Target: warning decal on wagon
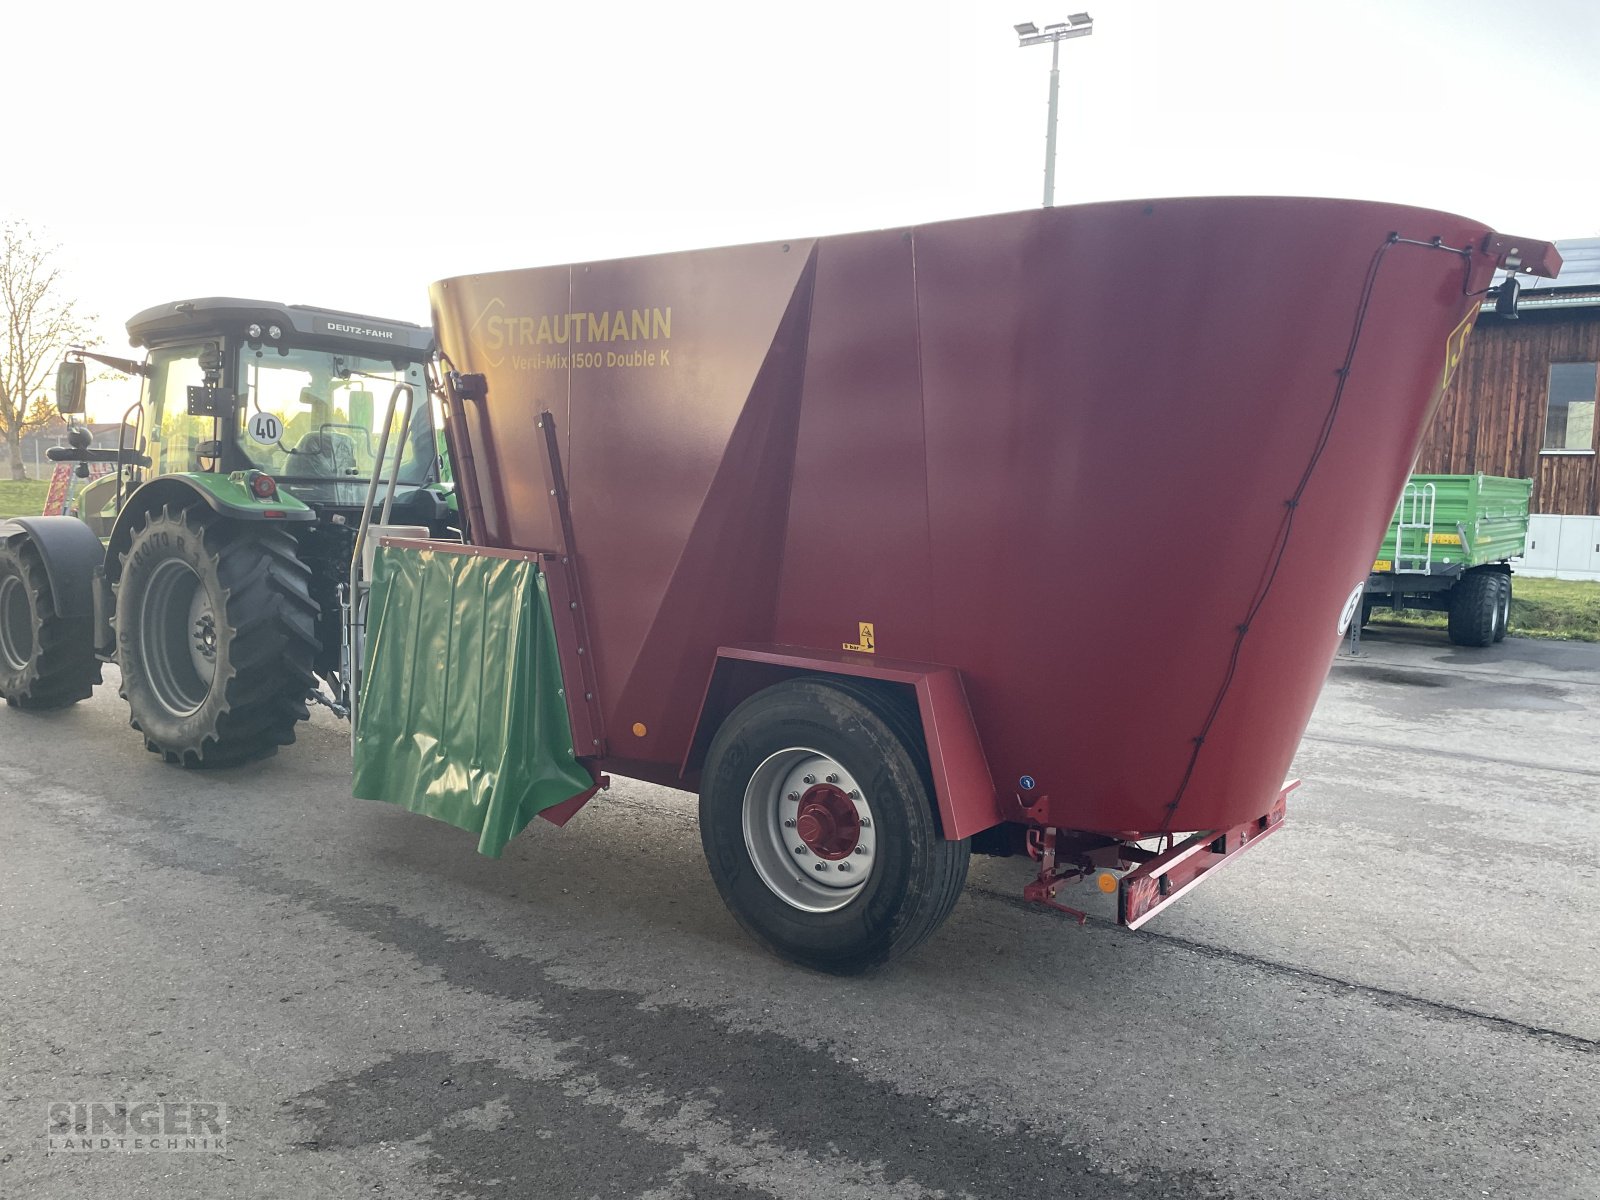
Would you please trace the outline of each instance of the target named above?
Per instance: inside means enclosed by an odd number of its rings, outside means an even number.
[[[854,644],[848,643],[841,645],[844,650],[868,653],[875,653],[875,638],[873,622],[858,622],[858,642]]]

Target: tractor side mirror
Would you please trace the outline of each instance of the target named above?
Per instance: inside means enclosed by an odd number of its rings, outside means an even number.
[[[65,416],[83,414],[86,410],[86,365],[80,360],[64,360],[58,369],[56,380],[56,405],[58,412]]]

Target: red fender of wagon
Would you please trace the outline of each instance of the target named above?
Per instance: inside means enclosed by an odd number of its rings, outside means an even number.
[[[944,836],[960,839],[1005,821],[1130,838],[1183,830],[1234,831],[1281,810],[1281,785],[1336,647],[1342,605],[1364,576],[1476,308],[1497,265],[1552,275],[1560,262],[1546,243],[1504,238],[1467,217],[1391,205],[1333,200],[1230,198],[1093,204],[866,233],[462,277],[433,286],[434,323],[450,369],[486,377],[481,396],[451,403],[448,424],[473,542],[547,554],[568,564],[573,620],[556,613],[574,730],[593,767],[689,788],[717,721],[750,692],[795,672],[841,673],[911,689],[919,704]],[[552,413],[565,480],[554,478],[537,415]],[[581,647],[584,694],[571,683]]]

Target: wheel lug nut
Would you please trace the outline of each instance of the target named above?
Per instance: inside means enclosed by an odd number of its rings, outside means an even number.
[[[856,789],[852,789],[847,794],[849,799],[856,801],[861,800],[861,795],[860,791]]]
[[[868,854],[868,849],[864,846],[859,845],[853,850],[856,855],[864,856]]]
[[[839,777],[836,773],[831,773],[826,776],[826,782],[830,784],[837,784]]]
[[[837,869],[841,871],[847,872],[852,869],[849,861],[842,861],[837,864]]]
[[[814,784],[816,780],[815,774],[808,774],[803,777],[803,782],[809,785]]]
[[[794,846],[794,854],[804,856],[807,852],[805,845]]]
[[[800,798],[800,793],[796,791],[792,791],[787,794],[786,799],[792,802],[797,802]]]
[[[867,828],[871,826],[871,819],[867,817],[860,818],[860,823],[863,828]]]
[[[784,825],[788,828],[793,828],[796,824],[796,820],[792,818],[785,820]]]
[[[814,870],[818,872],[823,872],[827,870],[827,864],[819,862],[815,865]]]

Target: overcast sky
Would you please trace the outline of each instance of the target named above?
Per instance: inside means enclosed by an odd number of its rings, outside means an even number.
[[[1059,21],[1083,4],[1096,20],[1093,36],[1064,44],[1057,204],[1130,197],[1238,193],[1351,196],[1464,212],[1511,234],[1553,239],[1600,234],[1600,4],[1593,0],[1350,0],[1342,5],[1256,0],[1213,5],[1157,0],[842,2],[779,4],[698,2],[349,4],[341,0],[70,5],[58,2],[11,5],[2,88],[11,128],[0,170],[0,216],[23,219],[61,245],[74,288],[100,316],[107,346],[125,347],[121,323],[137,309],[178,298],[220,294],[303,302],[425,322],[427,283],[445,275],[875,227],[1024,208],[1041,203],[1049,47],[1018,48],[1013,23]]]

